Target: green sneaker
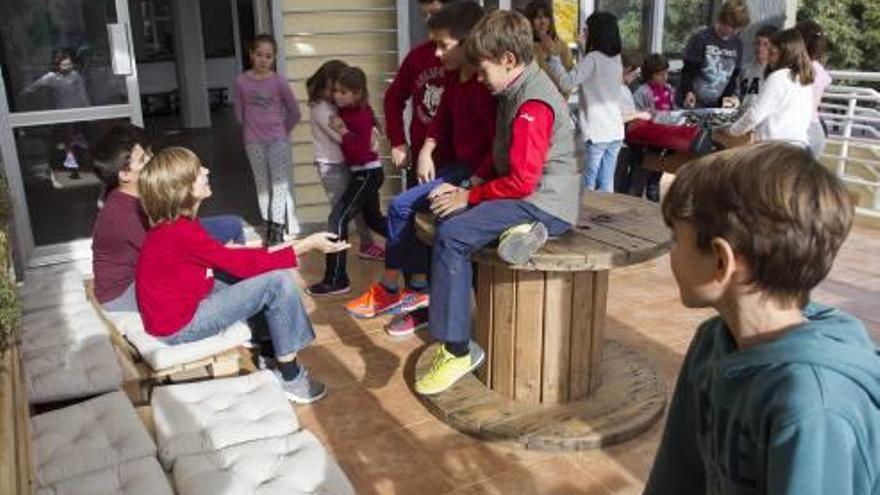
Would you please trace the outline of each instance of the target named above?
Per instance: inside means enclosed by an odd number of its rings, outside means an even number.
[[[499,244],[497,250],[499,257],[504,261],[513,265],[519,265],[527,262],[546,242],[548,238],[548,232],[545,226],[539,222],[522,224],[510,228],[503,232],[499,238]]]
[[[484,351],[475,343],[471,341],[469,355],[457,357],[447,351],[441,343],[435,352],[430,369],[425,375],[417,379],[415,385],[415,391],[422,395],[432,395],[440,393],[452,387],[457,381],[471,372],[481,364],[485,357]]]

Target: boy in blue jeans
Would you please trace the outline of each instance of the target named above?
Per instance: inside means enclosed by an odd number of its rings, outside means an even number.
[[[494,136],[496,114],[494,97],[478,79],[475,67],[467,63],[464,42],[483,15],[483,9],[474,1],[457,1],[445,6],[428,20],[431,39],[448,75],[437,112],[427,130],[427,137],[418,157],[418,185],[407,189],[393,200],[388,211],[388,237],[386,243],[385,271],[380,281],[371,285],[367,292],[346,305],[348,311],[356,317],[369,318],[391,311],[399,311],[403,314],[388,326],[387,331],[394,336],[409,335],[427,322],[427,313],[423,308],[428,305],[427,278],[430,258],[427,247],[416,238],[413,220],[418,211],[427,211],[429,206],[428,194],[444,182],[457,185],[467,180],[472,184],[480,183],[492,176],[492,143]],[[435,151],[442,137],[451,135],[455,162],[434,164]],[[398,284],[402,272],[410,276],[409,287],[401,291]]]
[[[824,279],[852,224],[853,207],[843,184],[814,160],[808,150],[776,141],[710,155],[680,170],[663,204],[663,216],[675,235],[670,261],[685,307],[713,307],[719,315],[701,324],[684,360],[670,408],[665,432],[644,493],[648,494],[877,494],[880,483],[880,355],[860,321],[838,310],[809,303],[810,291]]]
[[[549,235],[562,235],[576,223],[579,209],[580,177],[575,157],[575,136],[566,103],[552,81],[533,60],[533,40],[530,22],[521,14],[511,11],[496,11],[483,18],[466,41],[467,56],[477,65],[480,79],[496,96],[498,104],[493,154],[495,178],[467,189],[450,184],[442,184],[430,194],[432,211],[440,217],[432,253],[429,325],[431,336],[440,342],[430,370],[416,381],[415,392],[426,395],[440,393],[477,367],[483,361],[484,351],[470,342],[472,269],[470,255],[500,237],[499,253],[503,259],[516,262],[527,260]]]

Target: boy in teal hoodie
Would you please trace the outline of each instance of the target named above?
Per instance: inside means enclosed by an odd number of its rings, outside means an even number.
[[[810,291],[827,275],[838,250],[851,228],[853,206],[841,182],[812,159],[808,150],[775,141],[711,155],[680,170],[664,202],[662,215],[675,234],[670,263],[686,307],[713,307],[720,314],[700,326],[683,363],[663,437],[644,493],[654,495],[728,494],[819,495],[880,494],[880,355],[860,321],[838,310],[807,303]]]

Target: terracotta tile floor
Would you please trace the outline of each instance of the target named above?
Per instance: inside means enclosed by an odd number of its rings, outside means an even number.
[[[316,434],[333,451],[361,494],[427,495],[448,493],[461,494],[640,494],[662,432],[662,421],[638,438],[604,450],[574,453],[552,453],[529,451],[516,446],[487,443],[457,432],[432,416],[414,396],[410,388],[416,355],[426,343],[426,334],[403,340],[390,339],[381,331],[386,318],[356,322],[338,307],[347,297],[307,301],[318,336],[318,342],[301,357],[330,388],[328,398],[314,405],[296,408],[302,423]],[[654,358],[671,394],[681,361],[696,325],[712,313],[686,309],[680,304],[667,257],[611,274],[607,336],[626,342]],[[880,231],[856,228],[846,243],[828,280],[815,293],[815,300],[839,306],[865,320],[876,341],[880,337],[880,235]],[[350,260],[354,293],[359,293],[381,271],[381,264]],[[307,257],[301,274],[307,282],[319,278],[323,266],[321,258]]]

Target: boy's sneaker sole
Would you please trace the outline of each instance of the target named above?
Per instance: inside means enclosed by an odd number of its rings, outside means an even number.
[[[428,318],[427,311],[416,311],[394,317],[385,328],[386,333],[393,338],[405,338],[413,335],[415,332],[428,326]]]
[[[514,232],[501,239],[497,251],[499,257],[504,261],[512,265],[518,265],[526,263],[546,242],[548,238],[548,232],[545,226],[539,222],[535,222],[527,231],[521,232]]]
[[[290,401],[300,405],[304,405],[313,403],[318,401],[323,398],[327,395],[327,391],[326,386],[323,391],[319,395],[306,399],[285,391],[285,397]]]
[[[423,395],[436,395],[442,393],[451,388],[461,379],[472,373],[482,364],[485,359],[485,352],[476,342],[471,341],[469,345],[469,354],[471,358],[471,364],[461,375],[442,389],[437,390],[430,393],[421,393],[417,391],[415,392]],[[443,345],[441,342],[439,345]]]
[[[347,287],[325,291],[315,292],[310,288],[306,288],[306,293],[310,295],[315,297],[328,296],[340,295],[347,294],[351,292],[351,287],[347,285]]]

